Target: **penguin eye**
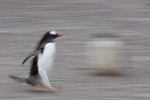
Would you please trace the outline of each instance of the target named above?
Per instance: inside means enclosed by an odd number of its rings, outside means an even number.
[[[49,34],[52,35],[56,35],[56,31],[50,31]]]

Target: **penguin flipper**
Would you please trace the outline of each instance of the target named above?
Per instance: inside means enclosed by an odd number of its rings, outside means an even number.
[[[10,75],[8,76],[15,81],[20,82],[27,82],[27,79],[29,78],[21,78],[16,76]]]
[[[23,60],[22,65],[22,67],[24,63],[29,59],[38,55],[41,50],[39,49],[37,50],[36,50],[28,56]]]

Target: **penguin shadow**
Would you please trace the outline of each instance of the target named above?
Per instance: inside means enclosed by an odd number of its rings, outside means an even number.
[[[37,89],[33,87],[28,87],[30,88],[27,88],[23,90],[19,91],[22,92],[33,93],[37,93],[42,94],[40,93],[47,94],[51,94],[60,93],[60,87],[59,90],[57,86],[57,90],[53,91],[55,90],[43,90]]]
[[[60,86],[53,86],[56,88],[50,89],[43,88],[39,86],[37,87],[31,86],[23,82],[16,82],[13,80],[12,79],[10,85],[11,83],[11,87],[9,87],[8,91],[13,91],[13,93],[15,89],[15,92],[20,92],[18,93],[22,92],[26,92],[27,94],[27,92],[36,93],[51,93],[51,94],[60,92],[61,89],[62,91],[62,87]]]
[[[34,90],[28,90],[24,91],[21,92],[25,92],[35,93],[39,93],[42,94],[40,93],[47,94],[55,94],[57,92],[58,94],[58,91],[46,91]]]
[[[55,90],[44,90],[36,89],[35,87],[31,87],[24,84],[20,84],[20,86],[18,82],[18,84],[13,83],[15,84],[15,87],[10,87],[8,91],[10,92],[10,91],[18,93],[22,92],[23,93],[27,93],[40,94],[56,94],[57,92],[57,94],[61,92],[62,89],[59,87],[57,87],[57,90],[53,91]],[[18,87],[19,87],[19,88],[18,89]]]

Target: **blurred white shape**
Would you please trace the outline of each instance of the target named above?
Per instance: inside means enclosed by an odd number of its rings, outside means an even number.
[[[91,41],[88,41],[87,45],[88,53],[89,54],[88,57],[89,61],[93,67],[97,69],[97,72],[99,72],[99,74],[113,74],[118,73],[118,69],[122,68],[121,67],[122,56],[121,51],[120,53],[122,46],[123,48],[123,43],[120,39],[119,36],[111,34],[100,34],[96,35],[94,38],[93,37]]]

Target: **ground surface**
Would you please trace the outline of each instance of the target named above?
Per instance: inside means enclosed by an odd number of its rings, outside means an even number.
[[[150,0],[0,0],[0,48],[1,46],[0,55],[0,99],[3,100],[50,100],[149,100],[150,96],[150,42]],[[24,67],[19,67],[23,59],[34,49],[36,42],[40,39],[44,32],[49,30],[57,30],[60,34],[65,35],[61,38],[57,39],[57,54],[56,59],[51,78],[53,86],[60,88],[59,92],[45,92],[32,92],[28,90],[28,85],[15,82],[8,78],[9,73],[10,74],[26,77],[28,76],[29,68],[29,62],[24,65]],[[126,52],[130,54],[130,59],[128,59],[127,63],[131,63],[124,66],[129,65],[124,72],[127,75],[120,77],[114,77],[94,76],[90,74],[93,71],[89,69],[90,65],[86,62],[85,57],[86,53],[85,44],[93,33],[102,33],[104,32],[119,33],[126,42]]]

